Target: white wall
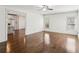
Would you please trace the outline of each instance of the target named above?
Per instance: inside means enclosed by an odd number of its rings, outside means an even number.
[[[61,33],[74,34],[74,35],[77,34],[77,27],[76,29],[77,25],[77,23],[75,29],[76,30],[67,30],[67,26],[66,28],[67,24],[66,26],[67,17],[75,16],[76,18],[76,20],[78,20],[77,17],[77,12],[76,11],[72,12],[62,13],[50,15],[46,15],[45,18],[47,17],[49,20],[49,27],[48,31],[57,32]]]
[[[79,36],[79,17],[78,15],[77,27],[78,34]],[[79,12],[78,10],[78,14],[79,16]]]
[[[30,12],[28,12],[26,18],[26,35],[34,33],[39,32],[43,30],[43,16],[39,14]]]
[[[25,23],[26,19],[26,15],[22,16],[19,16],[19,29],[24,29],[25,27],[26,21]]]
[[[6,23],[5,16],[6,12],[5,14],[5,8],[0,7],[0,42],[6,41],[7,36],[6,33],[7,29],[6,28]]]

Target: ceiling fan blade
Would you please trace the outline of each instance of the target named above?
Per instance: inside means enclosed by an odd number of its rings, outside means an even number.
[[[48,8],[48,10],[52,10],[54,9]]]

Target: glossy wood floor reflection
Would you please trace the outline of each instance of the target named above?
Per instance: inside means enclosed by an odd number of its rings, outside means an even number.
[[[16,30],[14,34],[13,33],[9,34],[8,33],[8,37],[7,48],[6,52],[17,52],[18,53],[25,52],[26,47],[24,46],[26,46],[26,42],[24,38],[25,36],[24,31],[25,33],[24,29],[20,30]]]
[[[9,34],[8,37],[7,49],[6,52],[12,52],[16,53],[14,52],[18,53],[16,52],[21,53],[28,53],[26,52],[31,53],[66,53],[67,52],[66,49],[66,42],[68,38],[70,38],[76,40],[76,45],[77,49],[76,47],[76,53],[79,48],[78,47],[78,40],[77,42],[78,39],[76,35],[72,35],[60,33],[52,32],[44,32],[46,31],[36,33],[29,35],[25,36],[25,38],[23,38],[24,34],[23,36],[24,32],[23,34],[24,31],[23,30],[19,32],[17,30],[15,35],[12,34]],[[16,35],[17,33],[20,35]]]
[[[53,32],[46,32],[44,33],[49,35],[50,42],[48,46],[49,48],[48,47],[48,52],[54,52],[59,53],[63,53],[67,52],[66,47],[67,43],[66,45],[67,42],[67,39],[74,39],[76,42],[76,44],[77,44],[77,42],[78,39],[76,35],[65,34],[61,33]],[[78,46],[76,45],[76,48]]]

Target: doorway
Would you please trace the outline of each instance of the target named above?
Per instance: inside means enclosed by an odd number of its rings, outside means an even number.
[[[6,52],[25,52],[26,48],[26,44],[25,41],[26,43],[25,36],[25,21],[26,17],[22,12],[12,11],[8,11],[7,14],[7,19],[8,23],[7,21],[8,31],[7,30],[8,34],[7,32],[8,39],[7,44],[7,48]]]

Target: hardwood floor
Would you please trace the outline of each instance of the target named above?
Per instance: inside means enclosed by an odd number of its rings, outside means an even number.
[[[0,53],[5,53],[6,51],[6,43],[8,42],[1,42],[0,45]]]
[[[37,33],[36,33],[29,35],[26,36],[27,46],[27,52],[32,52],[30,53],[35,52],[42,52],[44,48],[44,43],[43,39],[44,41],[43,35],[44,37],[44,32],[39,32]]]
[[[49,51],[47,52],[51,52],[62,53],[67,52],[66,47],[66,43],[68,38],[76,40],[76,44],[78,39],[76,35],[65,34],[61,33],[51,32],[44,32],[48,34],[49,34],[50,43],[49,46]]]
[[[76,47],[76,52],[79,52],[77,51],[78,49],[78,40],[77,42],[78,39],[76,35],[65,34],[61,33],[51,32],[45,32],[47,31],[40,32],[25,36],[25,38],[23,38],[24,34],[23,36],[23,30],[19,31],[21,32],[17,31],[16,31],[17,34],[16,33],[15,38],[13,37],[14,35],[12,34],[8,35],[7,51],[7,52],[11,52],[16,53],[14,52],[19,53],[66,53],[67,52],[66,47],[66,42],[68,38],[70,38],[76,40],[76,45],[77,49]],[[20,35],[16,35],[18,34],[19,34]]]
[[[14,33],[8,34],[8,39],[7,48],[6,52],[15,52],[17,53],[22,52],[26,52],[24,51],[26,47],[25,48],[26,42],[24,38],[25,36],[24,32],[26,31],[23,29],[20,30],[16,30],[14,34],[12,34]]]

